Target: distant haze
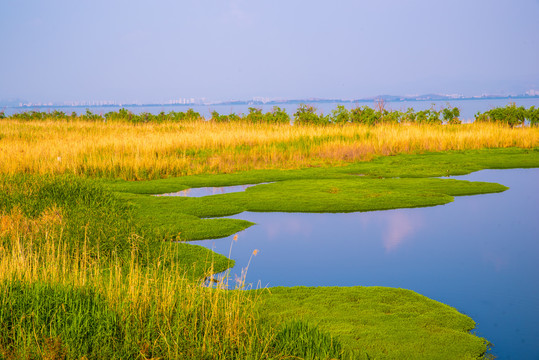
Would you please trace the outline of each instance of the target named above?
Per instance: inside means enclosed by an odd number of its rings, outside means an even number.
[[[449,1],[415,0],[340,1],[222,0],[188,1],[73,1],[1,0],[0,40],[2,52],[0,59],[0,99],[21,99],[34,102],[84,101],[159,102],[182,98],[221,100],[264,98],[333,98],[350,99],[387,94],[403,95],[437,93],[470,95],[523,93],[539,87],[539,0],[461,0]]]

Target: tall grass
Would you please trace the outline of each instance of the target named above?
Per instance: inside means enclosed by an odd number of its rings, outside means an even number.
[[[150,259],[152,253],[159,245],[158,240],[148,241],[141,241],[140,236],[134,235],[141,230],[132,218],[129,206],[112,194],[93,182],[72,176],[59,176],[13,175],[0,177],[0,210],[8,213],[13,210],[18,210],[13,214],[32,219],[37,219],[43,216],[60,221],[62,225],[62,238],[66,247],[65,251],[72,252],[84,242],[86,246],[86,250],[92,257],[105,256],[116,256],[122,259],[127,258],[131,251],[135,251],[140,258]],[[37,246],[41,246],[38,241],[46,241],[47,237],[45,232],[40,238],[34,238],[33,243]],[[34,223],[28,221],[26,229],[31,229]],[[20,229],[22,235],[25,229]]]
[[[121,178],[130,180],[149,179],[207,173],[226,173],[251,169],[296,168],[325,165],[341,165],[349,162],[368,160],[375,156],[434,151],[513,147],[529,148],[539,146],[539,127],[512,128],[506,125],[495,123],[480,123],[457,125],[384,124],[373,126],[354,124],[328,126],[275,124],[242,122],[221,123],[200,121],[178,123],[134,124],[119,122],[69,121],[47,120],[32,122],[4,119],[0,131],[0,173],[72,174],[96,177]]]
[[[61,238],[64,229],[61,218],[56,216],[54,209],[44,211],[38,219],[28,219],[16,208],[1,217],[2,255],[0,259],[0,323],[3,335],[0,339],[0,353],[6,357],[21,358],[32,356],[46,357],[44,351],[55,352],[69,357],[112,358],[158,357],[171,358],[241,358],[240,354],[264,354],[264,346],[258,345],[271,340],[264,332],[257,333],[252,305],[256,300],[254,294],[239,292],[230,294],[220,289],[211,289],[187,280],[183,269],[170,265],[165,269],[160,261],[142,266],[133,252],[128,265],[114,258],[100,262],[88,252],[86,244],[72,252],[64,250],[69,246]]]
[[[102,201],[113,210],[106,193],[101,193],[83,180],[73,185],[72,201],[59,201],[67,196],[55,191],[48,200],[29,193],[35,190],[38,194],[56,182],[62,183],[66,178],[34,178],[33,182],[20,184],[13,178],[4,179],[2,191],[10,193],[12,202],[0,202],[0,359],[81,359],[148,359],[152,358],[179,359],[280,359],[303,353],[314,354],[310,348],[314,341],[323,353],[339,351],[338,344],[326,335],[312,330],[307,340],[297,331],[282,331],[276,326],[259,320],[256,306],[263,292],[228,291],[228,281],[223,281],[211,288],[204,285],[202,280],[194,281],[183,266],[176,262],[178,247],[161,247],[148,258],[134,244],[142,244],[147,240],[140,238],[129,244],[128,252],[115,248],[111,251],[102,250],[88,235],[70,232],[71,221],[76,225],[82,216],[72,213],[85,211],[75,204],[92,198],[94,208],[99,208]],[[119,240],[140,237],[137,233],[124,232]],[[92,217],[88,217],[86,228],[94,227]],[[104,235],[114,234],[113,230],[104,227]],[[80,193],[76,189],[90,189],[90,194]],[[114,221],[119,215],[107,213]],[[213,269],[209,268],[207,274],[213,274]]]

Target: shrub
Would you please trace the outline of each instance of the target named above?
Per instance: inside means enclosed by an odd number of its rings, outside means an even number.
[[[459,119],[460,113],[460,109],[456,107],[452,108],[449,107],[442,109],[442,114],[444,121],[448,124],[460,124],[461,122]]]
[[[530,126],[539,126],[539,108],[535,108],[535,106],[531,106],[527,111],[527,119],[529,120]]]
[[[316,108],[310,105],[304,104],[300,104],[294,116],[294,124],[305,125],[307,124],[312,125],[324,125],[329,124],[329,116],[320,115],[316,114]]]
[[[527,110],[523,106],[517,107],[514,102],[502,108],[494,108],[488,111],[483,114],[476,115],[476,121],[491,122],[506,124],[512,127],[524,124],[527,116],[529,115]]]
[[[278,106],[274,106],[271,112],[269,112],[265,114],[265,118],[268,123],[273,123],[290,124],[290,117],[287,112],[283,109],[279,108]]]
[[[339,125],[345,124],[350,122],[350,113],[344,106],[340,105],[338,105],[336,109],[332,111],[332,114],[330,118],[331,123],[336,124],[341,124]]]
[[[262,113],[262,109],[259,108],[249,107],[249,114],[244,119],[252,123],[260,123],[264,121],[264,114]]]
[[[402,114],[401,119],[401,123],[414,123],[416,120],[416,116],[417,116],[413,108],[408,108],[407,111]]]
[[[350,118],[351,122],[356,123],[368,125],[374,125],[380,122],[381,118],[381,114],[373,109],[367,106],[358,107],[354,108],[350,111]]]

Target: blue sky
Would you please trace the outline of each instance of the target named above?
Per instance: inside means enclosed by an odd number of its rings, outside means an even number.
[[[100,100],[159,102],[182,97],[205,98],[209,100],[249,99],[253,97],[286,98],[355,98],[385,94],[458,93],[468,95],[487,93],[522,93],[530,89],[539,89],[539,0],[463,0],[447,1],[425,0],[327,1],[279,0],[121,1],[81,0],[60,1],[0,0],[0,99],[21,98],[30,101],[77,101]]]

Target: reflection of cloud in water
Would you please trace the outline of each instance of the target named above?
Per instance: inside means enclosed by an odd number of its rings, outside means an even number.
[[[370,213],[360,217],[360,222],[363,227],[378,226],[381,228],[381,233],[382,243],[387,253],[395,250],[406,240],[411,238],[423,225],[423,220],[419,212],[413,213],[413,210],[390,210],[388,211]]]
[[[383,235],[383,242],[386,252],[391,252],[401,245],[402,242],[413,235],[422,225],[421,219],[416,216],[411,216],[402,212],[396,212],[389,216],[387,220],[388,222],[386,230]]]
[[[245,191],[246,189],[257,185],[267,184],[269,183],[261,183],[259,184],[249,184],[237,185],[218,187],[207,187],[191,188],[183,190],[176,192],[160,194],[156,194],[155,196],[169,196],[192,197],[199,197],[215,195],[225,194]]]
[[[493,264],[496,271],[499,272],[508,265],[509,261],[508,263],[507,257],[503,256],[499,253],[496,253],[491,250],[487,250],[483,252],[483,259],[488,263]]]
[[[270,221],[265,221],[264,226],[267,232],[267,238],[271,240],[285,236],[296,235],[302,235],[308,237],[312,232],[312,226],[310,223],[294,216],[283,216],[275,218]]]

